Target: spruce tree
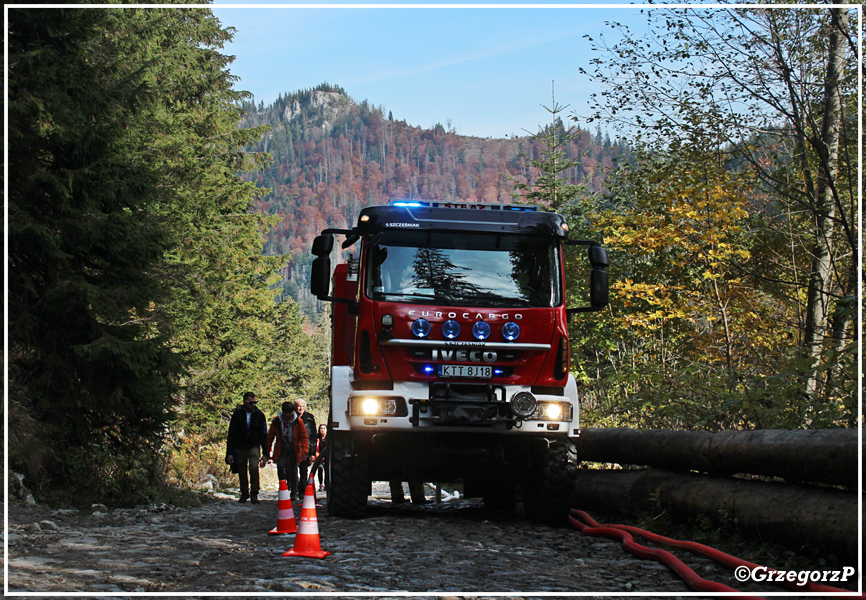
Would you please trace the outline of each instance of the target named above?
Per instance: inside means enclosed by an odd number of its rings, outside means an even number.
[[[11,449],[13,467],[27,467],[30,485],[42,483],[42,493],[53,488],[80,502],[136,503],[152,497],[159,470],[159,454],[171,419],[194,382],[214,379],[219,390],[210,395],[224,398],[256,382],[269,347],[274,307],[268,284],[279,259],[261,257],[264,218],[249,213],[256,186],[241,180],[237,172],[254,167],[258,158],[243,151],[263,130],[238,130],[244,94],[234,90],[229,57],[219,52],[233,33],[221,26],[208,9],[40,9],[12,7],[9,11],[9,233],[9,355],[11,402],[41,425],[37,435],[46,447],[41,463]]]
[[[567,109],[568,105],[562,105],[556,102],[553,89],[551,107],[541,106],[551,115],[551,123],[542,127],[533,137],[541,146],[541,155],[540,159],[530,161],[533,166],[540,170],[541,174],[534,183],[516,183],[515,198],[539,204],[555,212],[561,208],[572,203],[586,190],[586,186],[569,183],[566,172],[580,163],[578,158],[568,156],[569,143],[576,138],[577,133],[574,127],[566,128],[562,120],[561,113]]]
[[[40,435],[53,452],[43,473],[64,487],[86,489],[110,470],[109,457],[122,455],[136,445],[150,453],[170,414],[167,400],[179,362],[167,343],[167,332],[159,328],[157,307],[166,296],[156,269],[172,238],[150,206],[160,198],[160,173],[141,157],[136,120],[145,106],[151,104],[143,71],[107,32],[125,31],[127,16],[119,11],[63,9],[48,10],[12,8],[9,12],[9,332],[11,376],[20,392],[15,399],[45,425]]]

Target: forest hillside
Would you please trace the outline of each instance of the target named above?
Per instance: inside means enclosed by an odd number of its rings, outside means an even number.
[[[447,124],[421,129],[330,84],[282,95],[268,107],[238,88],[225,47],[235,35],[208,10],[159,6],[86,11],[18,5],[8,18],[7,462],[41,503],[128,506],[165,498],[211,474],[227,478],[225,431],[244,391],[254,390],[266,415],[276,415],[284,399],[304,397],[320,422],[328,416],[328,324],[307,294],[310,242],[324,227],[350,227],[361,207],[399,197],[488,202],[525,198],[564,214],[573,237],[602,241],[610,253],[608,309],[569,321],[569,369],[580,389],[581,426],[710,431],[855,427],[862,425],[861,326],[860,137],[856,13],[848,8],[696,11],[688,7],[648,11],[646,36],[613,24],[621,39],[612,47],[599,38],[582,73],[597,90],[589,123],[596,131],[579,129],[554,101],[546,123],[526,123],[527,137],[489,139],[461,136]],[[580,298],[583,280],[577,270],[566,270],[565,297]],[[603,135],[597,124],[627,132],[629,144]]]
[[[270,126],[252,150],[270,154],[274,160],[264,169],[246,176],[271,191],[256,202],[255,209],[279,219],[266,238],[265,253],[270,255],[291,254],[282,274],[278,299],[293,298],[312,322],[322,309],[308,293],[310,255],[309,248],[313,237],[326,227],[351,227],[362,207],[385,203],[391,198],[456,199],[472,202],[510,202],[518,200],[516,185],[533,183],[542,173],[533,163],[544,150],[534,136],[499,139],[462,136],[439,123],[431,129],[410,125],[380,106],[351,99],[341,87],[325,83],[313,89],[287,93],[269,105],[248,103],[242,127]],[[617,162],[630,156],[629,146],[598,131],[577,130],[567,146],[567,158],[576,164],[563,174],[573,184],[585,184],[590,190],[601,191],[606,174]],[[542,124],[526,124],[527,131],[533,131]]]

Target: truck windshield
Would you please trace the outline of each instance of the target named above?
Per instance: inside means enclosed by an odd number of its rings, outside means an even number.
[[[371,299],[422,304],[474,306],[505,306],[552,307],[561,303],[558,244],[551,237],[461,232],[434,232],[386,231],[368,247],[367,262],[366,295]]]

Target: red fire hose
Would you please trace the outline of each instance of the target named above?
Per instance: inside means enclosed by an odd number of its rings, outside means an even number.
[[[583,511],[572,509],[568,519],[569,523],[585,535],[608,537],[621,540],[625,548],[638,557],[655,559],[664,564],[678,575],[695,591],[724,592],[735,592],[739,591],[723,584],[703,579],[672,553],[665,550],[645,547],[635,542],[632,534],[657,543],[694,552],[732,569],[743,566],[750,569],[761,568],[757,565],[737,558],[707,546],[693,542],[670,539],[632,526],[615,524],[600,525],[589,515]],[[802,592],[850,593],[850,591],[813,582],[808,582],[799,586],[796,582],[780,581],[779,584],[789,589]],[[775,573],[773,569],[765,569],[768,574]],[[751,599],[755,597],[743,596]]]

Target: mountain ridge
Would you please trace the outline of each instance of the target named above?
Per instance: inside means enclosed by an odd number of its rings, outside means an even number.
[[[271,191],[257,202],[254,210],[281,218],[266,237],[265,254],[292,254],[278,289],[278,301],[292,297],[312,321],[323,307],[307,291],[311,240],[325,227],[351,228],[363,206],[382,204],[393,198],[404,198],[474,202],[514,202],[517,183],[532,184],[541,173],[531,162],[540,158],[543,145],[533,137],[489,138],[462,136],[438,123],[428,130],[396,119],[381,106],[375,107],[367,101],[355,102],[340,86],[324,83],[314,88],[282,94],[271,105],[248,103],[242,127],[267,125],[271,127],[249,151],[269,152],[274,160],[263,170],[246,177]],[[630,154],[629,146],[578,128],[567,148],[568,158],[577,158],[579,163],[566,174],[570,183],[586,182],[590,191],[602,190],[606,173],[620,157]]]

